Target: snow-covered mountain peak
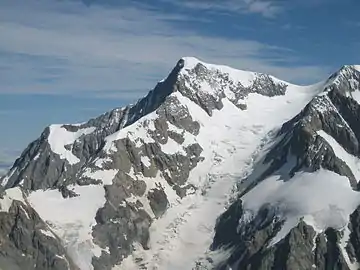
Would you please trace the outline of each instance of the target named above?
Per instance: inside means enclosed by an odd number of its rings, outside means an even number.
[[[221,65],[206,63],[194,57],[183,57],[182,60],[184,61],[184,65],[182,73],[186,73],[187,72],[195,69],[198,68],[198,75],[201,75],[201,67],[208,69],[208,70],[217,71],[217,73],[228,74],[231,79],[236,83],[237,82],[241,82],[243,86],[250,86],[251,84],[255,79],[258,73],[236,69],[233,68],[225,65]]]
[[[200,206],[200,214],[207,215],[201,222],[215,223],[216,217],[223,210],[223,204],[209,203],[210,207],[203,209],[203,196],[213,184],[213,179],[218,179],[212,194],[220,201],[234,183],[221,175],[222,171],[231,172],[230,179],[235,179],[237,174],[241,174],[251,155],[267,133],[297,113],[313,96],[318,89],[298,88],[294,91],[288,91],[289,85],[279,81],[268,75],[237,70],[224,66],[208,64],[193,58],[181,59],[165,80],[158,83],[153,90],[134,104],[113,110],[81,124],[53,125],[45,129],[40,138],[29,145],[2,181],[5,189],[20,187],[25,190],[29,204],[38,211],[41,218],[51,224],[51,228],[65,243],[72,261],[83,270],[96,269],[110,269],[116,264],[120,264],[120,269],[128,269],[121,264],[126,257],[135,262],[134,270],[141,268],[136,257],[131,257],[135,244],[141,245],[138,249],[143,253],[151,246],[155,255],[146,261],[149,267],[164,264],[156,261],[161,252],[162,242],[170,241],[161,233],[174,224],[182,225],[172,218],[179,211],[186,214],[194,199]],[[203,237],[196,252],[191,252],[187,266],[207,247],[209,233],[197,232]],[[183,230],[184,234],[197,230],[198,219],[194,218]],[[153,238],[149,240],[151,228],[161,228],[151,234]],[[207,213],[210,209],[218,211],[216,215]],[[175,249],[169,256],[173,257],[178,253]],[[184,262],[174,262],[182,266]]]
[[[181,61],[183,68],[187,69],[191,69],[195,68],[196,65],[200,63],[204,63],[201,60],[195,57],[189,56],[184,56],[186,57],[182,57],[179,61]]]
[[[360,171],[358,164],[360,134],[357,125],[359,106],[341,91],[355,90],[358,72],[356,68],[344,67],[326,83],[303,87],[290,84],[265,74],[234,69],[226,66],[209,64],[193,57],[185,57],[179,60],[169,75],[144,97],[134,104],[115,109],[81,124],[50,125],[39,138],[27,147],[6,177],[2,179],[2,184],[9,193],[0,204],[9,205],[13,188],[24,190],[24,205],[37,211],[41,225],[45,220],[48,228],[61,240],[57,253],[45,258],[50,266],[53,258],[75,266],[55,269],[107,270],[132,269],[191,269],[195,262],[210,246],[217,217],[222,213],[230,196],[234,202],[219,220],[212,249],[234,244],[235,248],[226,252],[233,257],[226,263],[234,269],[247,269],[252,262],[247,256],[256,251],[260,260],[271,260],[283,252],[278,250],[267,257],[260,252],[271,252],[283,243],[295,228],[302,230],[305,224],[314,226],[299,236],[311,235],[307,248],[315,245],[314,237],[331,226],[339,230],[349,222],[349,216],[359,202],[357,188]],[[28,250],[21,250],[16,259],[27,258]],[[288,269],[282,265],[273,265],[265,261],[274,269]],[[239,192],[240,201],[232,196],[231,190]],[[294,248],[294,242],[289,242],[284,249],[288,251],[287,246]],[[342,191],[336,196],[328,196],[336,191]],[[332,204],[338,204],[338,209],[333,209]]]
[[[325,85],[325,92],[336,91],[347,97],[349,97],[354,100],[360,104],[360,73],[359,66],[355,65],[345,65],[340,69],[332,75],[329,78]]]
[[[328,84],[337,84],[337,85],[347,81],[348,80],[359,80],[360,70],[358,65],[344,65],[336,72],[331,75],[328,80]]]
[[[216,74],[227,74],[230,79],[235,83],[241,83],[243,87],[248,87],[252,85],[256,78],[260,76],[269,76],[273,81],[277,83],[281,83],[289,85],[290,83],[284,81],[276,78],[273,76],[262,73],[254,72],[253,71],[236,69],[232,67],[226,65],[214,64],[205,62],[197,58],[193,57],[184,57],[179,60],[183,68],[182,69],[181,73],[185,74],[198,68],[197,74],[201,76],[201,70],[203,69],[212,70]]]
[[[214,109],[220,109],[222,106],[222,99],[227,99],[240,109],[247,109],[247,99],[250,95],[255,94],[271,97],[280,95],[284,95],[287,90],[288,86],[292,87],[294,86],[266,74],[258,73],[247,71],[239,70],[226,66],[206,63],[194,57],[185,57],[180,59],[176,67],[181,69],[178,75],[176,91],[178,90],[184,96],[188,98],[200,106],[211,116]]]

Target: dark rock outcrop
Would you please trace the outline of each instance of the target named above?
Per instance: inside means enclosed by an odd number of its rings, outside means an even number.
[[[78,269],[72,262],[67,255],[65,249],[62,245],[61,240],[56,237],[33,209],[21,201],[14,200],[11,204],[8,212],[0,212],[0,265],[1,269],[28,270],[47,270],[51,269],[56,270],[74,270]]]

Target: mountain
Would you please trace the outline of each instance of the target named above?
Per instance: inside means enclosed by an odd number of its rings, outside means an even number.
[[[228,259],[222,261],[218,269],[359,269],[359,223],[360,199],[359,192],[360,167],[359,130],[360,108],[359,90],[360,82],[360,71],[352,66],[346,66],[330,78],[323,91],[312,99],[301,112],[283,125],[276,135],[271,146],[260,154],[251,171],[237,184],[239,196],[220,218],[216,226],[216,232],[212,246],[212,250],[228,247]]]
[[[159,82],[153,90],[135,104],[113,110],[82,124],[51,125],[44,130],[40,137],[25,149],[9,171],[1,180],[0,236],[2,248],[0,252],[0,269],[95,269],[313,269],[355,269],[360,258],[358,217],[360,201],[358,196],[359,156],[359,96],[360,66],[345,66],[325,81],[312,86],[297,86],[265,74],[236,70],[226,66],[208,64],[190,56],[180,59],[167,78]]]

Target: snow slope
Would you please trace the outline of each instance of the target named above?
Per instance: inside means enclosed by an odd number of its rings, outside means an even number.
[[[348,224],[350,215],[360,203],[360,197],[357,192],[352,189],[347,178],[339,175],[333,172],[322,169],[313,173],[303,172],[296,173],[295,176],[288,181],[283,181],[276,175],[268,178],[254,188],[243,197],[245,211],[249,211],[253,214],[257,213],[261,206],[268,203],[276,207],[278,216],[282,219],[286,220],[284,225],[276,237],[272,240],[271,244],[275,244],[287,235],[291,229],[297,225],[299,221],[303,218],[305,222],[319,232],[323,232],[326,228],[331,227],[337,229],[342,229]]]
[[[101,252],[101,248],[94,244],[92,238],[92,226],[96,225],[95,217],[97,210],[103,206],[105,202],[105,192],[102,186],[96,185],[91,185],[87,186],[74,186],[72,189],[80,196],[64,199],[58,190],[48,190],[44,191],[40,190],[31,193],[28,198],[28,202],[38,213],[44,221],[48,223],[52,230],[64,243],[65,247],[68,251],[71,258],[80,269],[85,270],[89,270],[93,269],[91,262],[92,256],[100,256]]]
[[[58,154],[61,159],[65,159],[71,164],[75,164],[80,161],[71,151],[66,149],[65,146],[74,143],[80,136],[88,134],[93,132],[96,128],[92,128],[80,129],[76,132],[70,132],[65,129],[62,125],[52,125],[49,127],[50,131],[48,141],[53,152]]]

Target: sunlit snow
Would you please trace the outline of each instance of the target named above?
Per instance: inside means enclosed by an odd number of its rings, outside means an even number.
[[[64,147],[67,145],[72,144],[81,136],[91,133],[96,129],[93,127],[89,128],[81,129],[75,132],[71,132],[67,130],[61,125],[52,125],[49,127],[50,131],[48,138],[48,141],[52,151],[60,156],[61,159],[65,159],[72,165],[78,163],[80,160],[73,154],[71,150],[68,150]]]
[[[1,200],[0,198],[0,205],[1,207],[0,212],[8,212],[9,208],[10,208],[13,201],[14,200],[18,200],[24,202],[23,194],[20,188],[18,187],[13,188],[7,189],[5,194]],[[25,213],[27,212],[25,211],[24,211]]]
[[[344,228],[348,223],[349,216],[360,203],[360,197],[358,193],[351,188],[349,181],[346,176],[341,176],[333,172],[322,169],[315,172],[297,172],[294,177],[287,181],[283,181],[276,175],[270,177],[263,181],[250,191],[243,197],[244,205],[244,209],[256,213],[262,205],[269,204],[273,206],[277,209],[278,215],[286,221],[284,225],[276,237],[272,240],[272,244],[276,243],[289,233],[290,230],[303,218],[306,223],[313,226],[318,232],[323,232],[326,228],[331,227],[338,229]]]
[[[95,217],[97,210],[103,206],[105,202],[105,192],[102,186],[90,185],[88,186],[77,186],[69,187],[81,196],[64,199],[58,190],[48,190],[44,191],[40,190],[30,193],[28,200],[30,204],[34,207],[44,221],[46,221],[54,233],[62,239],[68,251],[70,256],[76,264],[82,270],[89,270],[93,269],[91,262],[93,256],[100,256],[102,250],[92,242],[92,226],[96,224]]]

